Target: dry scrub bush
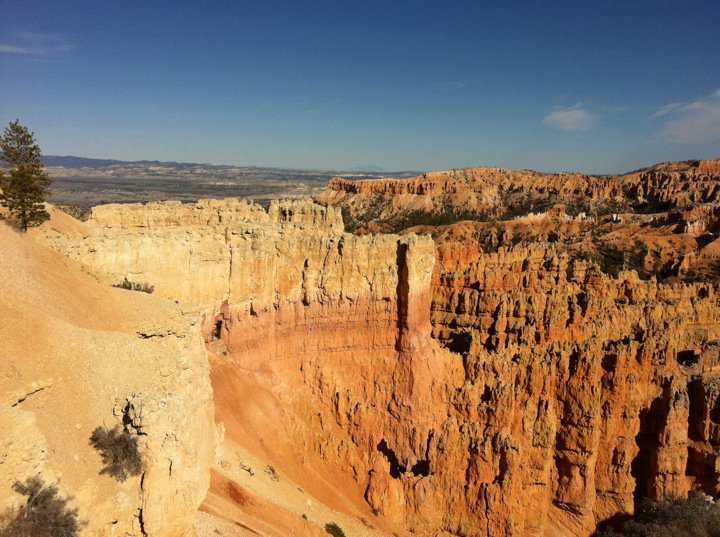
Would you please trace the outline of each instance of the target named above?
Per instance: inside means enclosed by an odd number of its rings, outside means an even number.
[[[716,503],[709,497],[701,493],[692,492],[687,500],[677,500],[657,503],[646,500],[640,507],[635,516],[617,524],[613,524],[610,520],[594,533],[596,537],[720,537],[720,505]]]
[[[58,495],[58,489],[56,485],[46,486],[39,477],[30,477],[23,483],[16,481],[12,488],[17,492],[27,497],[26,503],[15,511],[6,512],[0,519],[0,537],[75,537],[85,523],[78,520],[78,511],[67,507],[68,500]]]
[[[100,473],[108,475],[115,478],[121,482],[125,481],[128,477],[138,475],[143,471],[143,464],[136,437],[117,425],[114,429],[108,430],[103,427],[97,427],[93,432],[90,438],[90,443],[101,455],[104,467]]]

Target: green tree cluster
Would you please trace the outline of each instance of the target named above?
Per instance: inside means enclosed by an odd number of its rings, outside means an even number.
[[[22,231],[27,231],[28,227],[38,225],[48,219],[49,215],[45,209],[44,202],[47,197],[52,180],[42,166],[40,149],[35,140],[34,135],[17,120],[8,125],[0,139],[0,162],[4,166],[0,171],[0,203],[9,210],[12,219],[16,221]]]

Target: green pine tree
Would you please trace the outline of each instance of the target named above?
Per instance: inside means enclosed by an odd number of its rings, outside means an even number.
[[[44,207],[44,203],[52,180],[44,170],[40,156],[40,148],[36,143],[33,134],[17,120],[10,123],[0,138],[0,160],[4,165],[5,169],[0,171],[0,203],[9,210],[12,218],[16,220],[22,230],[27,231],[28,227],[41,224],[50,217]]]

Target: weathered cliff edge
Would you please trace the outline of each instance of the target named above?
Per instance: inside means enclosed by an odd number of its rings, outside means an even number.
[[[180,537],[192,534],[192,519],[209,485],[209,470],[214,458],[215,431],[208,362],[199,327],[198,311],[180,309],[173,301],[103,286],[81,271],[81,266],[33,242],[31,233],[21,236],[0,222],[0,309],[3,319],[0,328],[0,512],[11,520],[15,509],[28,499],[13,492],[13,484],[37,476],[48,486],[58,484],[60,497],[68,499],[68,509],[78,508],[78,520],[84,523],[79,535]],[[126,427],[139,448],[144,465],[141,473],[121,482],[104,473],[101,454],[90,446],[90,435],[99,427]],[[53,211],[53,218],[45,226],[67,230],[67,225],[76,226],[62,213]]]
[[[683,210],[720,202],[720,159],[661,164],[628,174],[609,176],[597,176],[568,173],[545,174],[529,170],[514,170],[488,167],[457,169],[427,173],[413,178],[403,179],[354,180],[342,178],[331,178],[325,191],[314,197],[319,203],[340,207],[369,224],[368,230],[386,229],[383,224],[412,212],[425,213],[446,213],[491,212],[513,205],[523,198],[552,199],[554,203],[621,201],[634,210],[653,213],[671,210]],[[713,224],[719,223],[715,216]]]
[[[588,535],[599,521],[633,510],[633,496],[683,497],[692,486],[717,495],[720,439],[720,334],[718,290],[709,284],[665,285],[640,281],[630,272],[614,281],[579,262],[571,263],[548,244],[484,255],[475,245],[448,244],[436,249],[428,236],[355,236],[343,233],[339,210],[301,202],[274,203],[268,212],[242,202],[228,200],[191,205],[169,204],[96,207],[84,233],[47,233],[50,245],[117,281],[126,279],[154,285],[158,295],[197,301],[206,309],[205,339],[221,338],[229,348],[228,364],[263,381],[289,411],[283,432],[309,466],[321,460],[344,469],[358,484],[371,508],[418,534],[491,535]]]
[[[530,192],[534,194],[547,194],[564,197],[582,196],[588,199],[604,199],[628,197],[651,198],[681,207],[719,201],[720,191],[718,180],[720,173],[720,159],[659,164],[646,169],[621,175],[596,176],[573,173],[560,173],[548,174],[527,170],[514,170],[490,167],[455,169],[427,173],[413,178],[401,179],[392,178],[365,180],[354,180],[337,177],[330,180],[326,190],[318,197],[321,202],[334,204],[346,195],[374,196],[379,195],[389,195],[398,206],[415,196],[423,198],[418,202],[431,204],[444,195],[460,195],[459,202],[471,205],[492,205],[500,202],[502,193]]]

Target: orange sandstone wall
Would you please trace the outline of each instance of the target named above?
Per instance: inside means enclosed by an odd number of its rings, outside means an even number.
[[[388,235],[358,237],[343,233],[339,210],[301,202],[275,203],[267,213],[242,203],[227,201],[185,206],[155,204],[153,220],[144,219],[142,207],[108,207],[96,211],[83,238],[50,233],[51,244],[115,279],[127,277],[153,284],[159,294],[200,303],[206,312],[205,339],[221,338],[227,348],[227,363],[268,386],[287,410],[283,430],[313,473],[313,464],[339,466],[364,492],[365,501],[379,514],[403,523],[418,535],[448,534],[468,536],[513,535],[589,535],[598,521],[633,510],[634,496],[683,497],[691,487],[718,494],[720,324],[717,288],[709,285],[662,285],[637,280],[633,272],[612,280],[581,263],[569,266],[566,258],[543,246],[484,254],[471,244],[433,244],[429,237]]]
[[[497,168],[477,168],[457,169],[428,173],[413,178],[401,179],[352,180],[340,178],[331,178],[326,189],[315,198],[320,204],[345,207],[352,215],[363,215],[371,219],[401,217],[409,211],[441,212],[451,210],[458,212],[501,208],[508,197],[515,199],[527,195],[543,198],[552,197],[561,203],[577,197],[589,200],[624,199],[633,204],[653,203],[664,204],[683,209],[705,203],[716,203],[720,201],[720,159],[681,163],[661,164],[645,170],[614,176],[596,176],[567,173],[544,174],[528,170],[513,170]]]
[[[585,535],[600,521],[618,513],[632,512],[634,495],[658,499],[684,497],[690,488],[701,488],[711,494],[718,494],[716,425],[708,412],[718,404],[717,390],[720,385],[718,351],[720,331],[717,289],[710,285],[661,285],[637,280],[634,273],[625,273],[613,281],[579,263],[568,267],[568,261],[545,246],[486,255],[454,243],[440,247],[433,282],[433,337],[462,356],[466,376],[453,404],[467,427],[482,423],[481,433],[464,439],[461,445],[485,455],[467,458],[467,471],[483,478],[466,480],[467,486],[479,493],[483,512],[500,527],[539,534],[541,528],[553,523]]]

